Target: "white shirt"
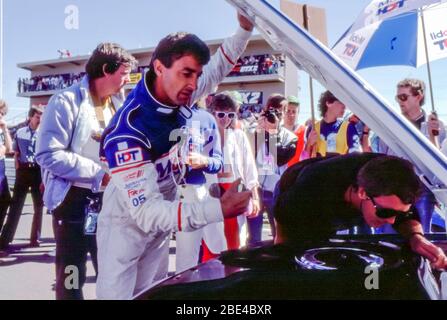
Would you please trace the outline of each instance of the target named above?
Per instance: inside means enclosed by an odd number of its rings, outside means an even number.
[[[81,149],[80,155],[87,158],[104,167],[105,163],[101,162],[99,156],[100,143],[92,138],[92,135],[96,133],[102,133],[103,130],[100,126],[94,107],[88,109],[89,116],[88,119],[90,122],[90,126],[92,129],[91,134],[87,142],[82,150]],[[107,124],[109,123],[113,116],[110,108],[103,109],[104,122]],[[88,189],[92,189],[92,184],[79,182],[74,182],[74,186]],[[101,191],[105,191],[105,187],[101,187]]]

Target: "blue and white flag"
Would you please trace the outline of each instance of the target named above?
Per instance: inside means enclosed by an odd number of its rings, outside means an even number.
[[[424,35],[422,26],[421,11],[424,15],[429,61],[433,61],[447,57],[447,1],[441,1],[391,0],[389,1],[373,1],[336,44],[333,50],[342,60],[355,70],[372,67],[391,65],[407,65],[418,67],[427,62],[424,46]]]

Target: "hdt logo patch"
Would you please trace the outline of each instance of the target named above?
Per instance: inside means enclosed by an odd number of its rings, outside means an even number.
[[[122,166],[131,164],[143,161],[142,150],[142,149],[138,147],[136,148],[131,148],[126,150],[118,151],[115,153],[115,157],[117,165],[118,166]]]

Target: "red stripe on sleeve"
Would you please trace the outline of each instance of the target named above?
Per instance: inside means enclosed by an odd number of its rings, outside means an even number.
[[[222,46],[220,46],[220,48],[224,56],[230,64],[235,65],[235,62],[232,61],[225,52]]]
[[[179,202],[178,209],[178,231],[182,231],[181,220],[181,208],[182,204],[183,203]]]

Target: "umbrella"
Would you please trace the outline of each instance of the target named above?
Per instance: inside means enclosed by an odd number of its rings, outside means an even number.
[[[345,33],[332,49],[343,61],[356,70],[372,67],[392,65],[407,65],[417,67],[427,63],[427,68],[429,75],[429,81],[430,93],[432,94],[431,76],[429,62],[447,57],[447,1],[398,0],[379,1],[375,0],[368,6],[353,25]],[[432,109],[434,109],[432,98]]]

